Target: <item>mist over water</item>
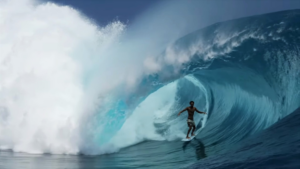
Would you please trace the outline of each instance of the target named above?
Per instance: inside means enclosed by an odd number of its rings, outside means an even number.
[[[36,153],[73,154],[81,153],[90,154],[98,154],[116,151],[120,148],[146,140],[172,140],[180,138],[184,135],[182,127],[187,124],[178,125],[182,120],[173,120],[173,113],[182,107],[173,106],[179,103],[175,95],[181,92],[185,94],[187,100],[193,99],[200,103],[202,109],[209,111],[208,93],[194,76],[184,77],[180,73],[183,64],[188,63],[192,58],[191,54],[205,49],[191,47],[187,50],[180,50],[174,49],[172,44],[179,38],[190,32],[216,22],[240,17],[296,7],[299,3],[293,2],[287,5],[282,1],[276,1],[274,6],[267,9],[258,7],[256,11],[245,11],[246,7],[254,7],[259,4],[233,1],[217,2],[224,7],[216,12],[216,2],[193,1],[166,1],[150,9],[128,25],[115,21],[103,27],[98,26],[76,10],[71,7],[37,1],[25,0],[21,1],[13,0],[0,0],[0,31],[5,33],[0,33],[0,148],[19,152]],[[163,81],[168,84],[143,93],[138,89],[144,78],[155,73],[167,79]],[[198,96],[185,92],[184,83],[198,91]],[[204,126],[207,119],[199,116],[196,120]],[[219,38],[218,43],[226,42],[227,35]],[[261,5],[269,4],[271,1],[261,1]],[[210,54],[207,59],[211,59],[216,55]],[[237,5],[240,10],[233,11]],[[132,99],[135,94],[140,98]],[[178,79],[171,82],[169,78]]]

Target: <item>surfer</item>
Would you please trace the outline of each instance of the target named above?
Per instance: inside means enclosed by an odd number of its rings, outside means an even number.
[[[187,111],[188,111],[188,116],[187,123],[189,127],[189,130],[188,130],[186,138],[189,139],[191,138],[187,136],[189,135],[189,134],[192,128],[193,128],[191,136],[195,136],[194,132],[196,127],[194,121],[193,116],[194,118],[194,113],[195,111],[202,114],[207,114],[204,112],[202,112],[196,109],[198,108],[194,107],[194,101],[190,101],[190,107],[188,107],[178,113],[178,117],[182,112]]]

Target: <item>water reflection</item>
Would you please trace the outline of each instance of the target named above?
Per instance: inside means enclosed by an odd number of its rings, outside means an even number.
[[[206,155],[205,151],[205,147],[203,143],[200,139],[194,138],[193,140],[189,141],[183,143],[182,148],[184,152],[185,152],[185,151],[188,146],[192,147],[195,151],[197,159],[197,160],[202,159],[208,156]]]

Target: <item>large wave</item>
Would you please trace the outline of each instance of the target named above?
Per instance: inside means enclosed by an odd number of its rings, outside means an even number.
[[[196,115],[196,123],[201,132],[201,138],[210,146],[214,146],[214,152],[225,150],[223,145],[232,146],[239,141],[256,132],[268,127],[300,106],[299,99],[299,71],[298,66],[300,62],[298,42],[299,30],[299,11],[292,11],[280,12],[219,23],[192,33],[180,39],[157,58],[151,58],[155,64],[171,63],[155,75],[147,78],[142,84],[142,90],[147,90],[150,95],[139,94],[140,90],[134,94],[141,97],[138,102],[132,114],[110,143],[119,147],[127,146],[147,139],[156,140],[172,140],[184,137],[187,130],[186,121],[187,116],[177,117],[177,113],[186,106],[190,100],[194,100],[199,109],[208,112],[208,116]]]
[[[169,34],[170,38],[154,45],[147,41],[140,40],[139,31],[134,37],[131,30],[124,35],[126,26],[119,22],[114,22],[104,27],[99,27],[72,8],[51,3],[35,4],[30,1],[23,1],[0,1],[0,30],[7,33],[0,35],[0,149],[11,149],[15,151],[34,153],[98,154],[116,151],[121,148],[146,140],[174,140],[184,137],[186,130],[186,115],[176,117],[177,113],[186,106],[190,100],[194,100],[198,109],[208,112],[208,116],[195,115],[195,120],[203,138],[211,145],[233,144],[253,133],[269,126],[299,106],[299,69],[299,50],[297,46],[299,33],[299,11],[289,11],[219,23],[184,36],[168,47],[169,42],[181,35],[176,31]],[[158,40],[167,29],[153,38]]]

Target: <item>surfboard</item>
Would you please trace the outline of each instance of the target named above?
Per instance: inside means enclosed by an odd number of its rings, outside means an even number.
[[[190,139],[183,138],[182,141],[190,141],[195,137],[197,136],[200,131],[201,128],[200,128],[194,132],[195,134],[195,136],[190,136]]]
[[[184,141],[190,141],[196,136],[191,136],[190,139],[185,138],[181,140]]]

